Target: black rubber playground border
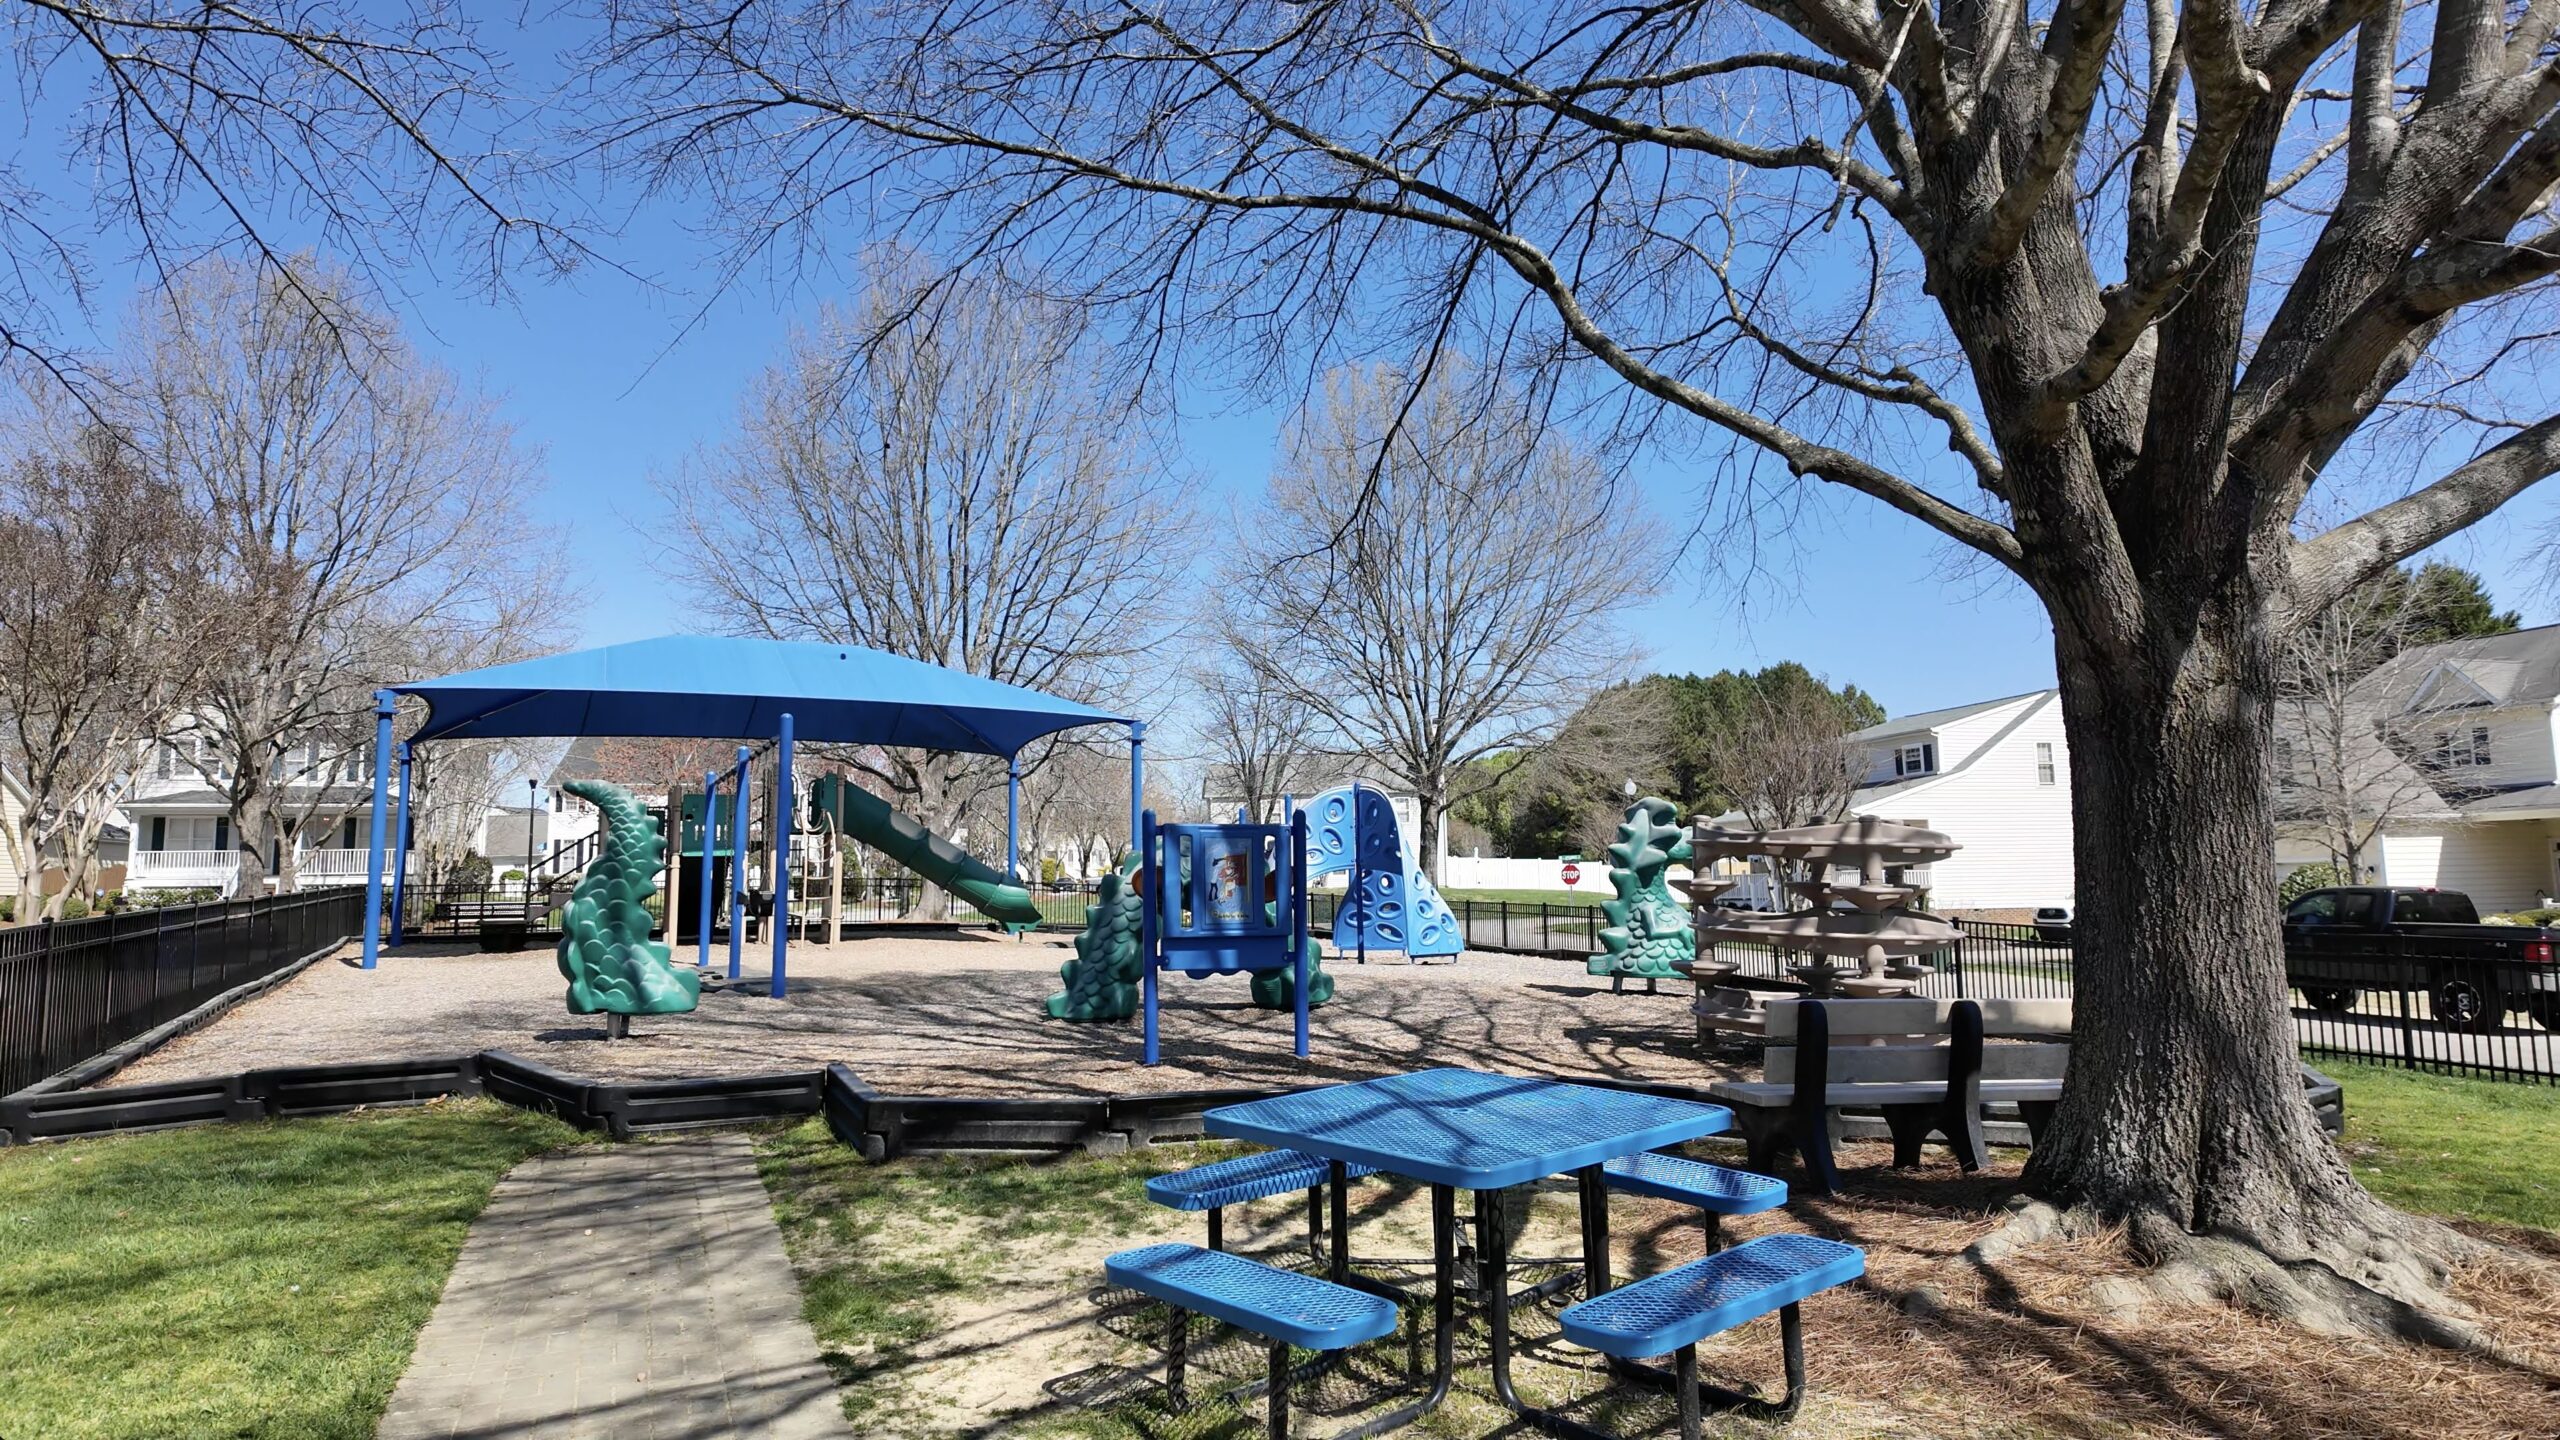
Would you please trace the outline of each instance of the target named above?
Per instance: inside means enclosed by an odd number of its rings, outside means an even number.
[[[485,1096],[616,1137],[823,1115],[836,1136],[872,1161],[929,1152],[1118,1153],[1136,1146],[1200,1139],[1206,1110],[1286,1092],[1272,1087],[1203,1089],[1119,1096],[955,1097],[883,1092],[840,1063],[818,1070],[641,1081],[601,1081],[562,1072],[502,1049],[466,1055],[263,1069],[224,1076],[141,1085],[14,1095],[0,1102],[0,1139],[18,1144],[185,1126],[421,1104],[444,1097]],[[1705,1088],[1571,1076],[1555,1078],[1706,1102]]]

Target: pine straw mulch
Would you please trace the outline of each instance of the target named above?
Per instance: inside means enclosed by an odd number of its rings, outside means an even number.
[[[2476,1309],[2499,1354],[2459,1355],[2379,1341],[2325,1337],[2229,1307],[2149,1305],[2130,1315],[2091,1301],[2093,1282],[2139,1274],[2117,1235],[2042,1242],[1987,1270],[1964,1257],[1966,1246],[2000,1226],[2019,1176],[2015,1157],[1968,1178],[1940,1153],[1916,1172],[1886,1170],[1887,1146],[1842,1145],[1842,1194],[1800,1198],[1783,1210],[1729,1225],[1733,1237],[1793,1227],[1866,1247],[1868,1278],[1805,1304],[1812,1391],[1812,1433],[2322,1437],[2547,1437],[2560,1435],[2560,1236],[2467,1224],[2467,1232],[2507,1247],[2506,1257],[2460,1276],[2456,1293]],[[1672,1206],[1625,1207],[1626,1233],[1653,1264],[1690,1259],[1698,1250],[1695,1223]],[[1714,1347],[1750,1379],[1775,1384],[1775,1324],[1763,1320]]]

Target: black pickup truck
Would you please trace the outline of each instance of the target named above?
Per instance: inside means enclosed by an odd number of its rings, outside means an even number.
[[[2470,898],[2458,892],[2401,887],[2338,887],[2311,891],[2286,907],[2283,930],[2289,978],[2315,1010],[2340,1013],[2355,1007],[2359,989],[2404,986],[2427,994],[2437,1023],[2478,1034],[2496,1031],[2512,1010],[2525,1010],[2546,1028],[2560,1030],[2560,963],[2555,963],[2560,929],[2482,924]]]

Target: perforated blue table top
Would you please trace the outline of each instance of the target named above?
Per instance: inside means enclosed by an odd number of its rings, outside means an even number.
[[[1469,1189],[1503,1188],[1723,1131],[1732,1124],[1732,1112],[1724,1107],[1580,1085],[1443,1067],[1207,1110],[1203,1118],[1206,1131],[1368,1166],[1391,1174]]]

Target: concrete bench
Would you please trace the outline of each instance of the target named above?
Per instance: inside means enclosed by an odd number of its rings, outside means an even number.
[[[1819,1237],[1792,1234],[1763,1236],[1564,1308],[1557,1317],[1565,1340],[1622,1360],[1672,1353],[1676,1360],[1670,1380],[1676,1391],[1682,1440],[1699,1440],[1703,1402],[1769,1419],[1789,1419],[1800,1406],[1806,1387],[1799,1303],[1809,1296],[1863,1275],[1863,1252],[1855,1247]],[[1774,1311],[1780,1315],[1786,1386],[1784,1399],[1775,1403],[1698,1384],[1695,1346],[1699,1340]],[[1660,1380],[1661,1372],[1636,1369]]]
[[[1696,1206],[1701,1213],[1706,1249],[1711,1254],[1721,1248],[1720,1217],[1756,1213],[1782,1206],[1788,1194],[1785,1182],[1763,1175],[1659,1153],[1643,1153],[1604,1161],[1602,1181],[1609,1188]]]
[[[1168,1243],[1113,1254],[1104,1261],[1107,1283],[1158,1299],[1174,1309],[1165,1388],[1176,1407],[1186,1404],[1184,1372],[1190,1314],[1204,1314],[1264,1339],[1268,1353],[1268,1434],[1288,1434],[1289,1347],[1335,1352],[1394,1333],[1398,1323],[1398,1308],[1386,1298],[1239,1256],[1181,1243]]]
[[[1330,1177],[1330,1161],[1291,1150],[1278,1149],[1150,1178],[1143,1187],[1150,1201],[1179,1211],[1207,1211],[1208,1249],[1223,1251],[1223,1208],[1303,1189],[1308,1203],[1308,1239],[1310,1254],[1322,1258],[1323,1232],[1323,1190]],[[1374,1173],[1373,1166],[1345,1164],[1346,1180]]]
[[[1987,1106],[2013,1106],[2031,1144],[2040,1142],[2060,1098],[2070,1057],[2071,1002],[2061,1000],[1788,1000],[1767,1007],[1770,1039],[1761,1082],[1720,1081],[1709,1086],[1712,1097],[1733,1108],[1747,1143],[1749,1168],[1766,1172],[1790,1148],[1801,1157],[1817,1194],[1838,1187],[1831,1149],[1835,1112],[1847,1108],[1879,1111],[1893,1142],[1895,1166],[1914,1165],[1931,1134],[1943,1136],[1965,1170],[1977,1170],[1987,1149],[1982,1120]],[[2305,1093],[2323,1127],[2336,1134],[2343,1127],[2343,1092],[2337,1082],[2304,1066]],[[1988,1045],[1990,1039],[2035,1042]]]

